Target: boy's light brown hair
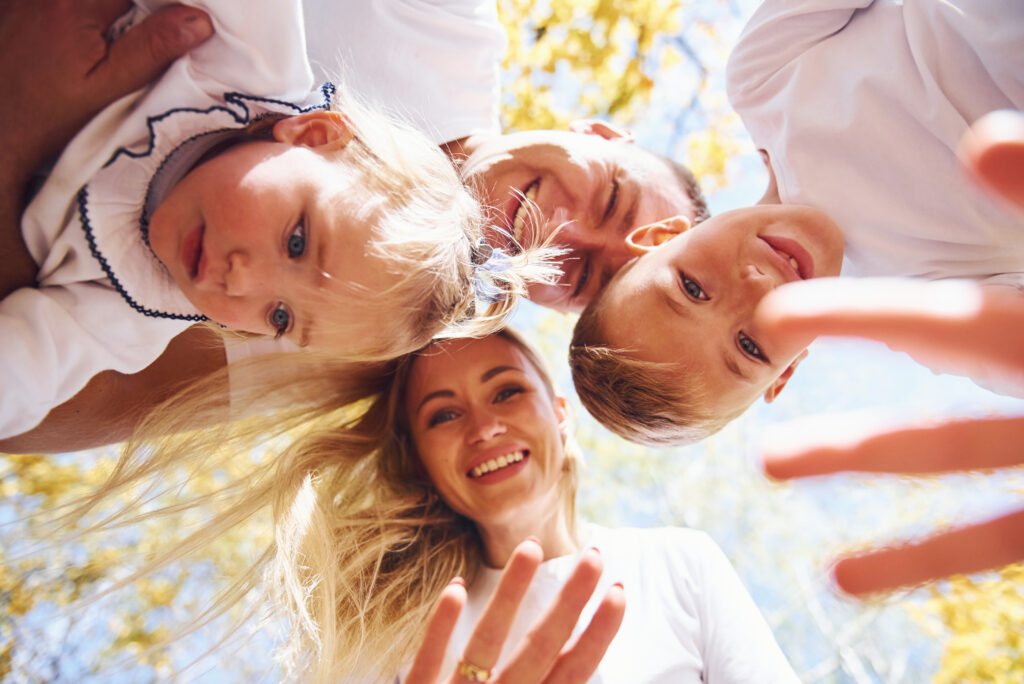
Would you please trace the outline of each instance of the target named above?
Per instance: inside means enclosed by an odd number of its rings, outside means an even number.
[[[743,407],[729,415],[713,415],[706,406],[707,395],[702,373],[685,362],[663,363],[644,361],[631,356],[632,350],[612,347],[608,343],[604,325],[608,307],[603,306],[604,296],[618,279],[613,279],[581,314],[575,327],[569,354],[569,360],[575,389],[586,410],[599,422],[615,434],[629,441],[652,447],[676,446],[694,443],[717,432],[747,407]],[[625,272],[629,267],[628,263],[619,273]],[[638,338],[644,331],[637,331]]]

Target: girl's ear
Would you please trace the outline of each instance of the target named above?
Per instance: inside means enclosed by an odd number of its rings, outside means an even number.
[[[678,216],[660,222],[638,227],[629,233],[625,239],[627,250],[637,256],[641,256],[689,229],[691,225],[689,219],[683,216]]]
[[[333,151],[343,149],[355,136],[350,120],[338,111],[314,110],[282,119],[274,125],[273,132],[276,141],[297,146],[303,146],[324,151]]]

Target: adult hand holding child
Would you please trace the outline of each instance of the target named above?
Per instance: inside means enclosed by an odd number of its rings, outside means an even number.
[[[0,80],[13,98],[5,109],[0,134],[6,159],[0,179],[0,251],[5,265],[0,283],[0,296],[5,296],[18,287],[29,285],[35,281],[36,265],[25,248],[18,226],[26,184],[39,166],[49,158],[55,157],[80,128],[105,105],[153,81],[169,64],[209,37],[214,30],[205,12],[180,5],[168,5],[150,16],[115,42],[108,42],[107,31],[111,23],[133,5],[127,0],[80,2],[73,0],[15,0],[7,4],[0,19],[0,38],[5,49],[0,57]]]

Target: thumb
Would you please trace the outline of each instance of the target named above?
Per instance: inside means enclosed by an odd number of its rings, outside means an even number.
[[[213,33],[213,26],[207,14],[197,9],[180,5],[172,5],[161,8],[130,29],[110,46],[106,59],[98,64],[90,75],[93,95],[107,102],[147,85],[158,77],[172,62],[203,42]]]

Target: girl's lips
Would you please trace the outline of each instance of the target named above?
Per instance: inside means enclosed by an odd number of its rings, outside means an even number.
[[[193,281],[200,275],[201,268],[201,262],[204,255],[203,244],[203,239],[205,232],[205,225],[201,224],[187,233],[182,243],[181,254],[181,261],[185,271]]]
[[[793,258],[797,264],[795,271],[798,279],[806,280],[814,277],[814,261],[810,254],[798,241],[786,237],[765,235],[761,237],[773,250],[781,256],[789,268],[793,268],[789,263],[789,257]]]

